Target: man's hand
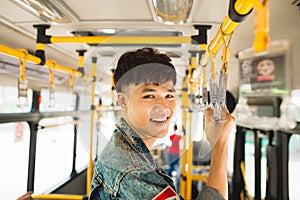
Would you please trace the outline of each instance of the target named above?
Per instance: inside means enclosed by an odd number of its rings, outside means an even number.
[[[228,110],[226,110],[226,119],[221,121],[215,121],[212,116],[212,109],[208,108],[207,108],[204,113],[205,113],[205,130],[206,136],[212,148],[216,145],[219,147],[224,146],[228,147],[227,146],[230,133],[234,125],[234,123],[235,119],[229,114]]]
[[[235,119],[230,115],[228,110],[226,114],[226,119],[222,121],[215,121],[212,117],[212,110],[209,108],[205,110],[206,136],[210,143],[212,148],[210,170],[208,180],[208,186],[215,189],[219,191],[225,199],[228,199],[228,191],[227,170],[228,148],[228,142],[229,136],[235,123],[234,124]]]
[[[31,195],[34,193],[32,192],[28,192],[18,198],[17,200],[32,200]]]

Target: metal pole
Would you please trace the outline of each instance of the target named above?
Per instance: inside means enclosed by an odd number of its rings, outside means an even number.
[[[90,193],[90,189],[92,177],[93,167],[93,154],[92,156],[93,150],[93,134],[94,120],[95,104],[94,106],[95,90],[96,71],[96,65],[97,59],[96,57],[92,57],[92,75],[94,78],[94,79],[91,84],[91,100],[90,119],[90,137],[89,162],[87,174],[87,186],[86,191],[88,196]]]

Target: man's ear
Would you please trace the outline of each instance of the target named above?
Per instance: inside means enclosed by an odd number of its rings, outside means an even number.
[[[127,97],[124,93],[120,92],[117,94],[118,102],[119,104],[122,109],[126,109],[127,107]]]

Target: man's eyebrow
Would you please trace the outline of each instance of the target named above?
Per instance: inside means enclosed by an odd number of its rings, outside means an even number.
[[[152,88],[146,88],[148,87],[144,88],[143,87],[142,93],[147,92],[155,92],[158,91]],[[175,92],[175,89],[174,88],[166,90],[169,92],[173,92],[171,93]]]
[[[142,93],[147,92],[155,92],[156,90],[152,88],[146,88],[148,87],[144,88],[143,87]]]
[[[173,88],[171,89],[169,89],[168,92],[172,92],[172,93],[177,91]]]

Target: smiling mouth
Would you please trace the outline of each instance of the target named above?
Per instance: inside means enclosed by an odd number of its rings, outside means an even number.
[[[169,118],[170,117],[162,117],[158,118],[154,118],[150,119],[150,121],[155,123],[158,124],[163,124],[167,122]]]

